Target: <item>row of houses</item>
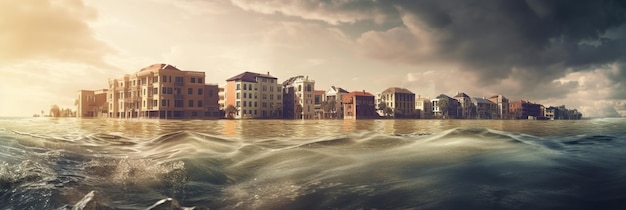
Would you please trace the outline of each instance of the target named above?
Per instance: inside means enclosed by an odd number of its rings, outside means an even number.
[[[498,95],[487,98],[471,97],[464,93],[459,93],[453,97],[442,94],[432,99],[420,96],[404,88],[391,87],[377,94],[372,94],[364,90],[348,91],[340,87],[332,86],[325,90],[316,89],[314,80],[307,76],[297,75],[281,82],[269,73],[244,72],[227,79],[225,86],[220,87],[216,84],[207,83],[205,72],[195,71],[184,71],[168,64],[154,64],[141,69],[135,73],[108,80],[108,88],[96,90],[79,90],[76,102],[78,117],[137,118],[181,119],[215,119],[222,118],[247,119],[360,119],[393,118],[414,118],[493,119],[540,119],[547,118],[558,119],[559,113],[564,113],[558,108],[550,107],[546,108],[541,105],[522,100],[510,102],[505,96]],[[580,118],[581,114],[568,111],[569,115]]]

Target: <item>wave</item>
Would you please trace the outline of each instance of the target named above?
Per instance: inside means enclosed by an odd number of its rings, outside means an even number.
[[[626,170],[620,168],[626,161],[621,152],[625,145],[624,136],[591,134],[561,137],[550,136],[544,137],[484,128],[454,128],[434,133],[415,132],[386,134],[373,131],[361,131],[310,138],[275,137],[265,138],[237,138],[215,135],[196,130],[169,132],[146,138],[142,138],[112,133],[97,133],[61,136],[22,132],[2,133],[1,149],[7,152],[0,163],[0,202],[14,209],[96,209],[100,208],[127,209],[183,209],[187,208],[236,209],[314,209],[327,208],[350,209],[387,209],[391,208],[436,209],[476,208],[481,209],[549,209],[556,208],[585,209],[598,206],[608,209],[620,205],[620,200],[626,199]]]

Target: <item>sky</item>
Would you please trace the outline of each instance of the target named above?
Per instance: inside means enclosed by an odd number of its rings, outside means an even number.
[[[73,109],[78,90],[107,88],[109,78],[117,78],[155,63],[168,63],[184,70],[206,72],[206,82],[224,85],[226,79],[245,71],[272,74],[281,82],[293,76],[304,75],[316,81],[316,90],[326,90],[333,85],[352,91],[381,92],[390,86],[407,88],[419,96],[433,98],[440,94],[455,95],[462,91],[473,97],[488,97],[499,94],[513,100],[525,100],[550,106],[562,105],[582,112],[585,117],[626,117],[626,1],[558,1],[531,0],[521,1],[481,0],[476,1],[446,0],[325,0],[321,1],[265,0],[24,0],[0,0],[0,116],[28,116],[49,110],[52,104]]]

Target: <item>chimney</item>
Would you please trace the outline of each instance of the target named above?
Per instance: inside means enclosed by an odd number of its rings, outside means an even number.
[[[270,75],[270,72],[268,70],[267,75]]]

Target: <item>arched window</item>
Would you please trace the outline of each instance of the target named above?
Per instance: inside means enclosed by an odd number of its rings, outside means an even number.
[[[298,87],[298,91],[302,91],[302,85],[299,85]]]

